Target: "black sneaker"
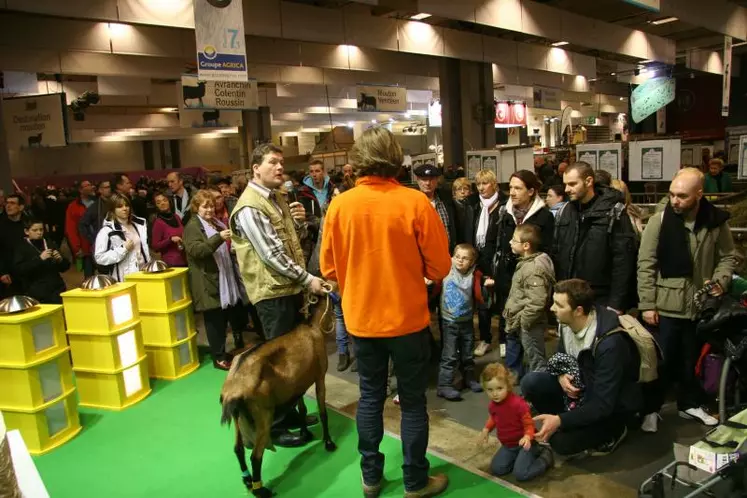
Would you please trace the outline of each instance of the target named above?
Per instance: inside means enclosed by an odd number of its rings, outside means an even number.
[[[605,456],[610,454],[614,452],[615,450],[626,437],[628,432],[627,430],[627,426],[624,426],[623,431],[619,437],[608,442],[599,447],[588,452],[590,456]]]
[[[339,355],[338,353],[338,358],[337,371],[340,372],[345,371],[350,365],[350,358],[349,354],[340,353]]]

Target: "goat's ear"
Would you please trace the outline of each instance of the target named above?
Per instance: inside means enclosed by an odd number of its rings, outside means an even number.
[[[319,301],[313,309],[311,317],[311,325],[318,328],[323,331],[325,330],[329,330],[334,320],[334,314],[332,298],[328,295],[326,295],[319,298]]]

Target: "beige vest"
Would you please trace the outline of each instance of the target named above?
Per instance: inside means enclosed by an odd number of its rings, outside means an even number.
[[[282,211],[282,215],[271,200],[264,197],[249,185],[244,191],[232,212],[229,223],[232,235],[232,245],[235,249],[240,269],[241,276],[249,299],[253,304],[269,299],[298,294],[303,290],[303,286],[280,274],[263,263],[250,241],[241,236],[237,226],[236,216],[242,208],[250,208],[258,210],[269,218],[276,232],[284,246],[286,254],[300,266],[305,268],[303,252],[298,238],[285,194],[275,191],[276,200]]]

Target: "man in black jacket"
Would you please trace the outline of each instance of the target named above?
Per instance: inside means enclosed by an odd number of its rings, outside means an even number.
[[[594,171],[587,163],[577,162],[569,167],[564,175],[564,181],[570,201],[562,213],[555,221],[555,236],[553,252],[557,280],[576,278],[588,281],[596,295],[596,304],[610,307],[621,313],[637,303],[634,293],[637,254],[635,232],[626,213],[623,194],[615,190],[602,187],[594,184]]]
[[[95,246],[96,235],[101,228],[109,208],[109,200],[112,194],[111,182],[107,180],[99,182],[97,189],[98,197],[91,206],[89,206],[79,223],[79,233],[88,240],[92,247]]]
[[[588,282],[576,279],[557,282],[554,290],[552,310],[557,318],[561,335],[557,353],[564,353],[577,362],[580,379],[571,374],[554,375],[547,372],[530,372],[521,380],[521,389],[524,396],[540,414],[534,420],[542,425],[536,435],[537,441],[548,442],[556,453],[563,455],[574,455],[585,452],[595,455],[605,455],[613,452],[627,434],[627,424],[643,407],[643,394],[638,380],[640,361],[638,351],[631,338],[624,332],[608,334],[621,326],[615,311],[599,306],[594,306],[594,294]],[[566,410],[567,400],[574,400],[578,406],[571,410]]]
[[[449,248],[450,254],[453,254],[455,246],[463,241],[463,233],[462,224],[464,215],[462,206],[455,202],[449,191],[443,191],[438,188],[439,181],[442,174],[440,169],[434,165],[428,163],[418,167],[414,170],[419,190],[425,194],[438,213],[446,229],[449,241]]]

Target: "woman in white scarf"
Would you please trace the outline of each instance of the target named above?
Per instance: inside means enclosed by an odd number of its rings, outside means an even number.
[[[497,188],[497,179],[495,173],[489,170],[482,170],[477,172],[475,178],[480,204],[475,206],[476,224],[474,235],[475,245],[478,251],[478,268],[487,276],[491,276],[492,260],[495,252],[497,232],[495,228],[499,204],[499,194]],[[475,356],[483,356],[488,350],[492,341],[491,324],[492,316],[491,299],[487,299],[486,304],[478,308],[478,318],[480,334],[480,340],[475,349]],[[486,282],[492,285],[491,279]]]

